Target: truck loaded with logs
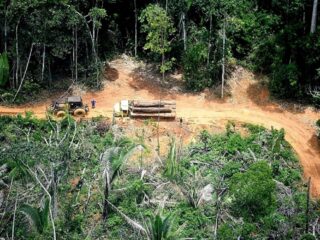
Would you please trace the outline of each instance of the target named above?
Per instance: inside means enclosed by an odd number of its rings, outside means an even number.
[[[115,104],[113,109],[114,113],[114,116],[119,117],[125,117],[127,116],[133,118],[151,118],[174,119],[176,116],[176,101],[160,100],[143,101],[141,100],[121,100],[120,102]]]

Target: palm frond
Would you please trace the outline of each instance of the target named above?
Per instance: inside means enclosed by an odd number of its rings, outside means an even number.
[[[37,232],[42,233],[44,228],[43,227],[41,219],[38,208],[34,208],[33,206],[26,204],[24,204],[20,207],[19,211],[25,215],[29,221],[30,224]]]
[[[7,163],[9,170],[8,176],[16,180],[21,179],[26,182],[32,178],[32,176],[29,171],[25,164],[20,160],[11,160],[7,162]]]
[[[48,225],[48,221],[49,213],[50,203],[49,199],[46,199],[44,205],[43,209],[40,210],[39,213],[41,220],[41,222],[44,228],[46,228]]]
[[[122,168],[125,163],[126,163],[139,147],[140,145],[137,144],[127,139],[121,139],[113,144],[113,146],[109,147],[102,155],[101,159],[103,168],[103,177],[108,176],[109,182],[109,186],[113,182],[118,175]]]
[[[147,238],[150,240],[162,240],[177,239],[178,237],[178,231],[173,231],[172,227],[173,225],[173,216],[174,215],[170,214],[164,217],[159,213],[157,213],[157,214],[150,217],[149,217],[147,222],[145,223],[146,227]]]
[[[50,203],[49,199],[46,199],[44,203],[44,204],[43,208],[37,208],[32,206],[28,204],[24,204],[20,207],[19,211],[25,215],[29,221],[30,224],[38,233],[42,234],[45,229],[48,225],[48,221],[49,213]]]
[[[174,139],[173,139],[170,144],[170,148],[168,156],[166,162],[164,173],[167,177],[173,180],[178,176],[179,172],[179,165],[177,160],[177,156],[176,143]]]

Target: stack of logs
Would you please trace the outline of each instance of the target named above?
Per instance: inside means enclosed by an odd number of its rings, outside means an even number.
[[[157,100],[149,101],[145,101],[133,100],[130,104],[129,110],[130,114],[131,117],[135,117],[148,118],[146,117],[155,118],[159,117],[162,118],[175,118],[176,116],[176,102],[174,101]]]

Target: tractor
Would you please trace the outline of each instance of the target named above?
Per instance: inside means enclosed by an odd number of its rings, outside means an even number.
[[[88,105],[83,103],[82,98],[79,96],[70,96],[72,97],[63,98],[52,102],[51,109],[52,113],[58,117],[63,117],[68,113],[74,116],[79,117],[83,117],[88,113],[89,109]]]

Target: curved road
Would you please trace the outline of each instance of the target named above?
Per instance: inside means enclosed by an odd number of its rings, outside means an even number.
[[[167,99],[175,99],[177,103],[177,116],[195,124],[217,124],[227,120],[231,120],[262,125],[268,128],[273,127],[279,129],[284,127],[286,134],[286,138],[295,150],[299,158],[304,171],[304,176],[306,179],[311,177],[311,192],[313,197],[320,198],[320,153],[317,139],[314,134],[313,123],[320,118],[320,114],[309,108],[303,109],[293,109],[283,108],[269,100],[268,94],[264,88],[255,87],[257,83],[253,75],[244,70],[236,74],[240,75],[237,80],[231,85],[233,97],[224,101],[213,99],[208,91],[200,94],[193,94],[179,93],[165,89],[162,90],[163,97]],[[97,101],[97,109],[91,111],[88,117],[101,115],[111,117],[113,104],[122,99],[158,99],[159,95],[159,88],[154,79],[149,79],[144,75],[138,72],[133,64],[128,64],[125,60],[118,59],[111,63],[113,76],[115,81],[108,82],[104,90],[97,92],[89,92],[82,94],[84,101],[88,102],[94,97]],[[46,107],[53,99],[49,99],[44,103],[18,107],[0,107],[0,114],[15,114],[24,112],[30,110],[40,117],[44,117]]]

